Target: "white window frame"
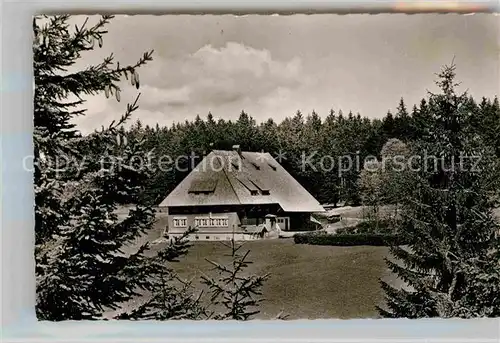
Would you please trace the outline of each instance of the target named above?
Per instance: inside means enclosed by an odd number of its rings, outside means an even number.
[[[202,227],[206,228],[215,227],[229,227],[229,218],[227,217],[215,216],[216,217],[209,216],[211,217],[195,217],[194,222],[196,227]]]
[[[173,220],[173,227],[178,228],[183,228],[187,227],[187,217],[174,217]]]

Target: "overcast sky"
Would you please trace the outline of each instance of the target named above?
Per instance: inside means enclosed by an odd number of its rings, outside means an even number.
[[[380,117],[396,107],[401,96],[411,105],[426,95],[426,89],[434,90],[435,73],[455,57],[458,80],[475,96],[491,97],[498,94],[499,84],[500,17],[486,14],[469,16],[428,14],[416,15],[380,15],[359,15],[229,16],[118,16],[109,24],[103,48],[85,54],[81,66],[96,63],[112,51],[121,65],[135,62],[144,51],[155,49],[154,60],[140,70],[141,91],[140,110],[134,115],[146,124],[170,125],[199,115],[205,117],[210,110],[216,118],[235,119],[243,109],[260,122],[272,116],[277,122],[299,110],[306,114],[314,109],[324,118],[330,109],[356,112],[371,118]],[[125,103],[135,98],[137,90],[129,84],[123,84],[122,102],[101,95],[87,99],[88,115],[77,120],[80,129],[86,133],[119,117],[125,108]],[[75,21],[81,22],[83,17],[75,17]]]

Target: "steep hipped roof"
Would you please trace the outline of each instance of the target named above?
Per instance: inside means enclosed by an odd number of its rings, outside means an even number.
[[[285,212],[323,212],[323,208],[315,198],[303,187],[268,153],[246,152],[214,150],[208,155],[203,160],[162,202],[159,207],[245,204],[279,204]]]

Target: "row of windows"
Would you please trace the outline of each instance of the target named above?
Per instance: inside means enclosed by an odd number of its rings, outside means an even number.
[[[175,218],[174,217],[173,222],[174,227],[187,227],[187,218]]]
[[[195,240],[202,240],[203,238],[206,240],[225,240],[230,241],[232,238],[232,236],[221,236],[217,235],[211,236],[202,236],[196,235],[195,238]],[[258,236],[244,236],[246,237],[241,237],[235,238],[238,240],[257,240],[258,238]]]
[[[212,217],[210,218],[195,218],[194,226],[198,227],[227,227],[229,226],[229,222],[227,217]],[[178,217],[173,219],[173,226],[177,228],[180,228],[187,227],[187,218],[183,217],[182,218]]]
[[[229,225],[228,218],[223,217],[221,218],[216,217],[213,217],[209,218],[195,218],[195,226],[198,227],[228,227]]]
[[[194,225],[197,227],[229,227],[228,217],[212,217],[208,218],[204,217],[195,218]],[[187,227],[187,218],[183,217],[177,217],[173,219],[173,223],[174,227],[178,228],[182,228]],[[290,220],[287,218],[277,218],[278,224],[285,224],[285,220]],[[251,223],[246,223],[249,224]]]

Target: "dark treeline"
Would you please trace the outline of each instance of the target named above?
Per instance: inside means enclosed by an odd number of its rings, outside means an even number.
[[[205,119],[197,116],[195,120],[175,124],[170,127],[157,125],[153,127],[143,125],[139,119],[128,131],[121,130],[125,135],[144,138],[145,149],[154,149],[156,158],[164,158],[160,161],[152,161],[154,177],[148,180],[143,200],[157,204],[178,184],[201,159],[213,149],[230,149],[237,143],[244,151],[266,151],[275,156],[282,155],[281,164],[322,203],[338,204],[341,200],[347,204],[357,205],[361,203],[357,180],[365,158],[369,156],[379,157],[382,146],[391,138],[396,138],[406,143],[416,140],[430,128],[426,123],[431,105],[424,99],[410,109],[402,98],[394,113],[389,111],[382,119],[370,119],[357,114],[332,111],[323,119],[314,111],[306,115],[300,111],[278,123],[271,118],[259,124],[251,115],[243,111],[237,121],[216,120],[210,112]],[[498,99],[482,99],[478,102],[469,97],[470,111],[475,113],[474,128],[488,144],[495,147],[498,156],[500,156],[500,136],[497,131],[500,126],[500,109]],[[344,165],[339,173],[341,162],[348,158],[354,163],[350,170]],[[177,158],[177,167],[168,163]],[[189,155],[198,157],[188,159]]]

